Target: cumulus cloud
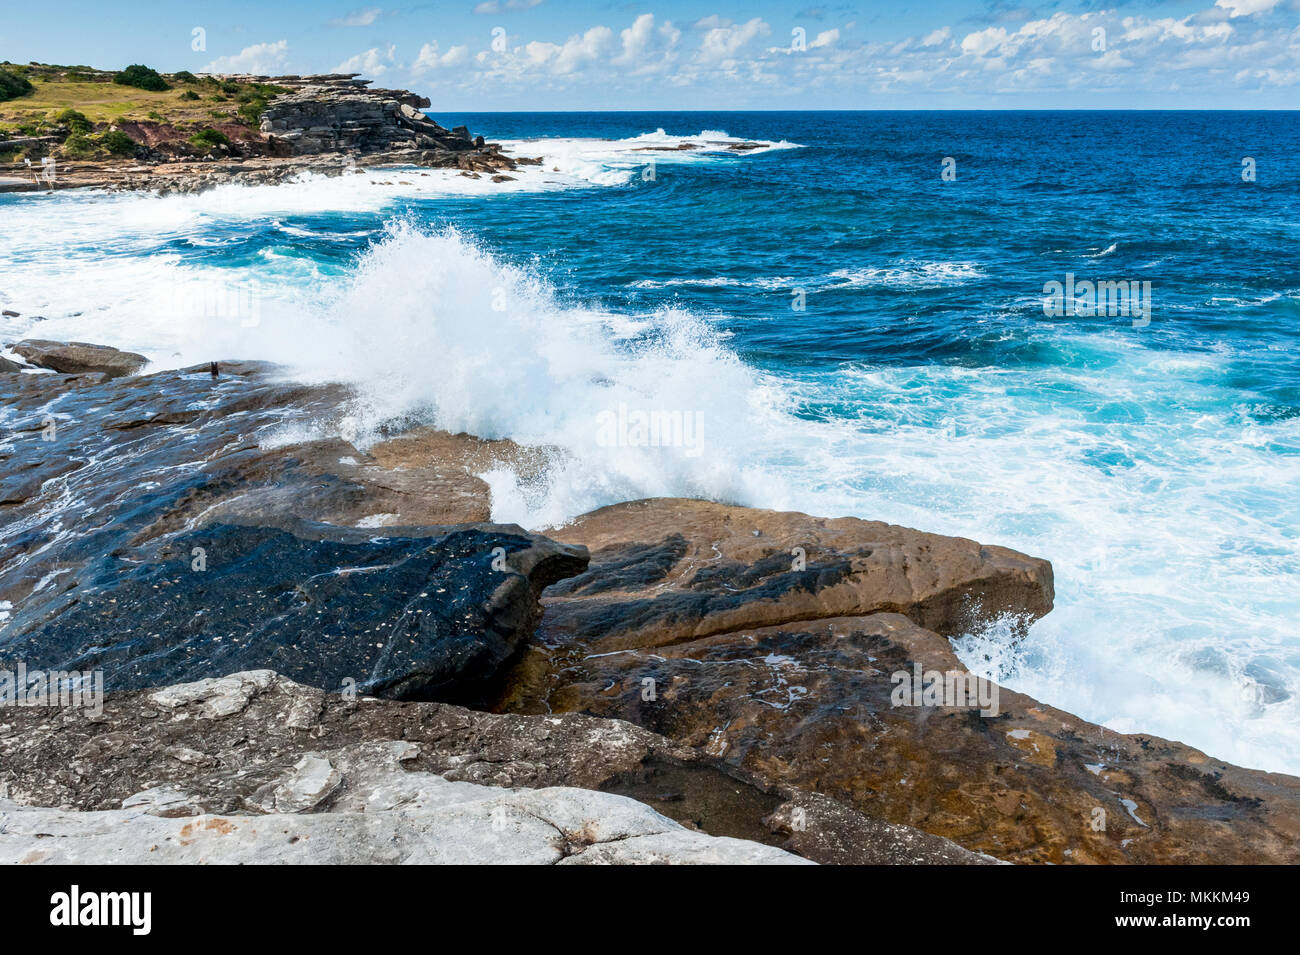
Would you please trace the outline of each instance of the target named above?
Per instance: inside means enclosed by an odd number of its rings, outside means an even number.
[[[424,46],[413,68],[426,72],[456,63],[463,68],[443,75],[450,88],[517,92],[524,96],[545,88],[552,95],[575,89],[607,99],[641,96],[649,88],[644,77],[653,75],[664,85],[696,89],[726,103],[729,90],[749,103],[826,93],[840,103],[874,97],[883,102],[900,95],[994,104],[1006,94],[1028,97],[1020,102],[1071,102],[1055,98],[1056,93],[1130,93],[1145,100],[1156,92],[1187,99],[1200,90],[1218,100],[1229,90],[1274,90],[1300,84],[1300,29],[1277,29],[1276,17],[1260,16],[1282,0],[1206,0],[1204,9],[1182,17],[1127,15],[1113,9],[1066,12],[961,30],[956,22],[888,43],[857,35],[854,22],[831,23],[801,44],[790,44],[759,16],[740,22],[710,14],[683,28],[646,12],[610,26],[596,24],[561,41],[538,37],[497,49]]]
[[[570,74],[583,65],[596,61],[614,46],[614,33],[609,27],[596,26],[579,35],[572,36],[563,44],[538,41],[530,42],[523,47],[524,59],[527,64],[537,67],[543,67],[556,74]]]
[[[334,73],[359,73],[372,77],[380,77],[397,65],[395,45],[389,45],[385,48],[372,48],[347,59],[333,69]]]
[[[421,74],[440,69],[462,65],[470,61],[468,47],[464,45],[453,46],[445,52],[440,52],[439,45],[436,41],[422,46],[412,67],[412,73]]]
[[[628,68],[634,73],[651,72],[665,68],[675,59],[676,51],[682,35],[670,20],[657,25],[655,15],[646,13],[637,17],[631,27],[622,30],[620,34],[621,52],[611,62]]]
[[[218,57],[205,66],[201,72],[212,73],[244,73],[268,75],[286,72],[288,57],[288,43],[286,39],[273,42],[261,43],[246,47],[237,54]]]
[[[698,58],[704,62],[723,62],[733,58],[754,39],[770,34],[770,26],[760,18],[753,18],[743,24],[734,24],[715,17],[710,17],[696,25],[708,24],[698,52]]]

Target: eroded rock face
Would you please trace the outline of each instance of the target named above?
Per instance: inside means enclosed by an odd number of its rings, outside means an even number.
[[[337,438],[275,448],[275,433],[310,426],[313,416],[337,416],[347,394],[336,388],[309,388],[280,382],[267,365],[224,362],[214,380],[208,367],[110,381],[102,375],[17,375],[6,378],[0,524],[0,663],[55,670],[102,669],[109,688],[150,687],[268,665],[331,690],[347,679],[367,693],[473,700],[532,632],[540,587],[584,568],[585,553],[512,528],[475,523],[488,517],[487,487],[450,459],[456,446],[479,462],[493,453],[480,441],[443,436],[437,463],[418,464],[421,440],[412,437],[391,453],[391,468]],[[406,519],[419,527],[389,527]]]
[[[60,342],[34,339],[22,341],[12,345],[12,351],[34,366],[64,373],[102,373],[111,378],[135,374],[147,364],[147,359],[141,355],[106,346],[79,342]]]
[[[553,640],[575,638],[600,651],[662,645],[744,627],[876,612],[901,612],[932,630],[955,635],[983,620],[1009,615],[1028,622],[1050,611],[1053,595],[1051,563],[1004,548],[851,518],[832,520],[683,499],[656,499],[609,506],[578,518],[570,525],[549,531],[557,540],[582,541],[595,555],[591,570],[552,589],[547,596],[546,634]]]
[[[520,663],[498,708],[518,712],[580,712],[629,720],[763,778],[822,793],[871,816],[945,836],[971,849],[1016,862],[1210,863],[1300,861],[1300,780],[1232,767],[1182,745],[1145,736],[1120,736],[999,686],[995,714],[982,715],[980,706],[895,705],[896,673],[967,674],[946,637],[989,613],[1031,619],[1051,607],[1050,566],[1011,551],[868,522],[832,521],[695,502],[655,500],[603,509],[551,534],[592,548],[589,570],[548,590],[540,640]],[[805,551],[805,569],[792,569],[795,547]]]
[[[820,862],[899,863],[988,863],[944,839],[870,819],[826,797],[766,785],[682,745],[625,722],[579,715],[541,716],[493,715],[450,705],[346,697],[303,686],[265,670],[147,691],[109,695],[100,713],[42,707],[0,707],[0,796],[6,860],[53,861],[134,861],[145,847],[158,842],[163,860],[252,861],[708,861],[725,849],[718,861],[790,861],[754,842],[783,848]],[[38,843],[36,831],[78,837]],[[530,814],[548,824],[535,830],[522,818]],[[317,846],[299,846],[287,837],[311,838]],[[704,839],[700,832],[744,843]]]
[[[464,169],[493,169],[514,168],[514,163],[500,152],[499,147],[474,138],[464,126],[448,130],[426,116],[420,108],[429,106],[429,100],[405,90],[368,89],[365,81],[347,80],[331,84],[309,83],[272,99],[261,119],[261,133],[293,155],[309,155],[330,152],[361,154],[416,149],[419,164],[432,167],[458,167]]]

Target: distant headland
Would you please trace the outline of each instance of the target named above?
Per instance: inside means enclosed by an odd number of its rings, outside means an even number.
[[[539,161],[512,158],[463,126],[447,129],[425,116],[430,100],[408,90],[374,89],[356,74],[262,76],[161,73],[138,63],[115,73],[83,66],[0,63],[0,193],[86,187],[152,190],[163,194],[197,192],[225,182],[270,183],[307,171],[336,176],[359,167],[392,166],[456,169],[473,179],[487,175],[501,182],[519,164]]]

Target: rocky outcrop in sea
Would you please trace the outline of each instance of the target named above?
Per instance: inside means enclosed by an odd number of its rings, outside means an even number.
[[[351,397],[343,386],[297,384],[266,363],[231,362],[139,375],[144,358],[85,344],[19,342],[1,379],[0,672],[98,673],[108,694],[102,706],[0,706],[0,850],[9,861],[700,861],[1172,863],[1295,862],[1300,841],[1300,779],[1237,768],[1173,741],[1112,732],[968,674],[948,639],[994,619],[1019,628],[1051,610],[1054,584],[1049,562],[1005,548],[869,521],[757,510],[695,500],[659,499],[611,505],[540,534],[490,522],[490,493],[478,474],[499,465],[543,473],[548,458],[539,450],[425,429],[396,433],[363,450],[333,435]],[[928,699],[921,686],[934,673],[970,696]]]

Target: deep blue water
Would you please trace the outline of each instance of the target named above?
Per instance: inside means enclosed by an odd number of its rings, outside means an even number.
[[[0,284],[51,318],[43,331],[133,346],[165,361],[236,348],[291,362],[316,346],[359,369],[379,411],[564,448],[582,462],[541,493],[499,478],[499,517],[542,524],[621,498],[678,492],[836,516],[850,513],[1008,545],[1054,561],[1059,606],[1020,643],[999,627],[960,640],[962,658],[1018,688],[1119,730],[1171,736],[1246,765],[1300,772],[1300,112],[880,112],[432,114],[445,125],[465,124],[492,140],[533,140],[510,149],[546,162],[498,190],[397,173],[187,200],[0,197],[0,216],[15,222],[0,247],[13,270]],[[627,397],[703,415],[708,448],[619,455],[590,441],[589,415]],[[184,320],[139,301],[139,289],[180,275],[239,276],[268,297],[256,330]],[[1121,315],[1051,317],[1043,312],[1044,285],[1066,278],[1151,283],[1150,324]],[[645,150],[644,145],[715,139],[703,131],[799,147],[702,154]],[[108,287],[116,304],[96,319],[90,309]],[[1243,158],[1255,160],[1256,181],[1242,181]],[[955,161],[955,181],[941,178],[945,156]],[[501,310],[487,305],[498,292],[515,303]],[[303,360],[323,376],[337,364]],[[630,141],[661,128],[668,138]]]

